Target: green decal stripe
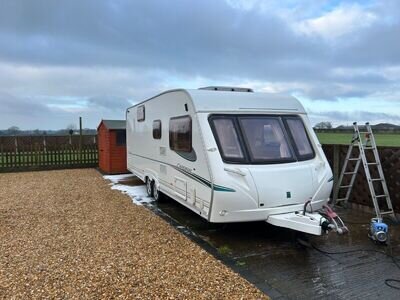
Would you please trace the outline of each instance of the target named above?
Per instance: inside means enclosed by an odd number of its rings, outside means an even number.
[[[225,187],[217,185],[214,185],[214,190],[216,191],[231,192],[235,192],[235,190],[230,188]]]
[[[201,177],[196,174],[192,174],[192,173],[186,171],[174,166],[174,168],[182,173],[195,180],[210,188],[211,188],[211,182]],[[218,185],[214,185],[213,189],[216,191],[227,192],[235,192],[235,190],[233,189]]]
[[[174,166],[174,168],[178,171],[195,180],[201,183],[206,186],[211,188],[211,183],[208,181],[202,178],[191,173]]]
[[[165,164],[170,166],[182,173],[195,180],[208,187],[211,188],[212,185],[211,182],[200,176],[199,175],[188,172],[171,164],[154,159],[153,159],[143,156],[135,154],[131,154],[133,155],[158,162],[162,164]],[[213,190],[217,191],[232,192],[236,192],[235,190],[230,188],[218,185],[213,185]]]

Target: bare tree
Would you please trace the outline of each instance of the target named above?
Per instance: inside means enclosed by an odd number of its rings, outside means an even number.
[[[332,129],[333,127],[331,122],[327,121],[325,122],[320,122],[315,125],[314,128],[319,129]]]
[[[77,128],[75,124],[71,123],[66,127],[66,129],[67,131],[72,130],[76,130]]]
[[[8,134],[12,135],[16,135],[20,132],[20,128],[17,126],[12,126],[7,129]]]

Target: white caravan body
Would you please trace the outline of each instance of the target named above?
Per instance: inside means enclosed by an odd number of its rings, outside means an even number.
[[[310,201],[310,208],[314,211],[320,209],[328,202],[332,187],[332,172],[319,142],[313,130],[303,106],[294,97],[277,94],[236,91],[225,91],[177,89],[164,92],[127,109],[126,115],[127,127],[127,165],[129,170],[143,181],[152,180],[154,189],[162,192],[211,222],[219,223],[257,221],[264,220],[272,224],[308,232],[298,227],[296,220],[289,225],[282,224],[303,210],[306,202]],[[322,234],[318,231],[309,233]]]

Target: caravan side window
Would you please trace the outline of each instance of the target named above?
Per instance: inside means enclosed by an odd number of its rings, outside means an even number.
[[[140,122],[145,120],[145,106],[143,105],[137,107],[137,121]]]
[[[192,152],[192,121],[190,116],[182,116],[180,117],[175,117],[170,119],[169,124],[169,141],[170,149],[179,152]]]
[[[156,139],[161,139],[161,120],[154,120],[153,123],[153,138]]]

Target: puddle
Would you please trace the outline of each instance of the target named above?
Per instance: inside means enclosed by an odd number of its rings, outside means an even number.
[[[141,201],[145,196],[146,191],[142,181],[139,186],[137,179],[127,176],[114,181],[112,188],[120,189],[119,185],[128,186],[124,192],[133,197],[135,203],[148,206],[153,211],[172,223],[177,229],[185,234],[222,260],[240,274],[274,299],[373,299],[377,298],[390,299],[399,299],[400,292],[385,285],[384,281],[388,278],[395,278],[400,279],[400,271],[389,258],[377,252],[361,251],[338,254],[328,254],[319,252],[315,249],[302,246],[297,242],[298,234],[294,231],[273,226],[263,222],[220,224],[210,224],[199,216],[170,198],[159,202]],[[340,236],[333,233],[323,236],[308,236],[308,241],[320,249],[330,252],[345,252],[355,250],[371,250],[390,253],[398,257],[400,253],[400,225],[390,225],[391,246],[376,245],[367,236],[371,215],[361,211],[340,209],[338,213],[345,221],[350,230],[348,235]]]

